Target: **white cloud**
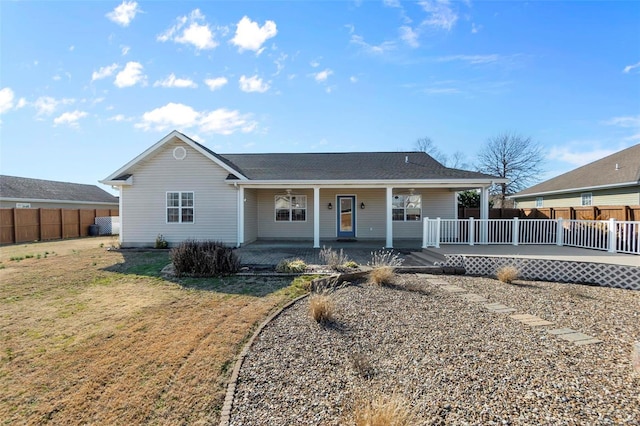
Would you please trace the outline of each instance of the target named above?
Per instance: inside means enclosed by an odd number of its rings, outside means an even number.
[[[18,101],[17,106],[16,104],[16,109],[20,109],[28,105],[28,103],[25,98],[20,98]]]
[[[427,0],[419,2],[419,3],[428,16],[421,24],[450,31],[453,27],[458,19],[457,13],[452,9],[448,0]]]
[[[278,58],[274,60],[274,64],[276,65],[277,69],[275,73],[272,75],[279,75],[281,72],[285,67],[285,62],[288,57],[288,55],[283,53],[282,52]]]
[[[364,41],[363,37],[358,35],[353,34],[350,39],[350,43],[358,46],[362,48],[366,53],[378,55],[383,54],[389,51],[394,50],[396,46],[394,42],[390,41],[386,41],[378,45],[372,45]]]
[[[218,46],[218,42],[214,40],[214,35],[209,25],[205,20],[205,16],[201,13],[199,9],[194,9],[189,16],[184,16],[177,18],[177,23],[173,26],[157,37],[158,41],[164,42],[172,40],[177,43],[184,44],[192,44],[196,49],[201,50],[212,49]]]
[[[489,54],[487,55],[452,55],[448,56],[440,57],[435,60],[438,62],[446,62],[459,61],[466,62],[473,65],[484,64],[492,63],[497,62],[503,58],[497,54]]]
[[[116,76],[114,83],[117,87],[121,88],[133,86],[139,83],[144,84],[146,80],[146,76],[142,73],[143,67],[141,63],[135,62],[128,62],[123,70],[119,72]]]
[[[0,114],[8,111],[13,108],[14,93],[12,89],[8,87],[0,89]]]
[[[388,7],[392,7],[397,8],[401,7],[400,2],[400,0],[383,0],[383,4]]]
[[[419,39],[419,33],[408,26],[401,26],[399,30],[400,32],[400,37],[405,43],[411,47],[415,48],[419,47],[418,37]]]
[[[213,91],[217,90],[221,88],[228,83],[228,82],[227,78],[223,77],[219,77],[215,78],[205,79],[204,81],[211,91]]]
[[[231,43],[237,46],[239,51],[250,50],[254,51],[259,55],[263,49],[262,45],[269,39],[273,37],[277,34],[277,28],[274,21],[267,20],[261,28],[257,22],[252,21],[246,15],[238,22],[235,35],[231,41]]]
[[[70,45],[72,46],[69,46],[69,51],[73,51],[75,50],[75,46],[74,45]]]
[[[114,116],[113,116],[108,119],[108,121],[114,121],[119,122],[126,121],[126,117],[122,114],[118,114]]]
[[[321,82],[325,82],[328,78],[329,76],[333,74],[333,71],[328,68],[324,70],[317,73],[312,74],[316,82],[320,83]]]
[[[130,51],[130,47],[128,46],[121,46],[121,52],[122,56],[126,56],[129,52]]]
[[[629,73],[633,70],[640,67],[640,62],[637,63],[632,65],[625,66],[625,67],[623,70],[624,73]]]
[[[54,119],[54,125],[60,125],[65,124],[71,127],[78,127],[78,120],[88,115],[86,112],[77,110],[72,112],[66,112],[59,116]]]
[[[556,160],[565,162],[577,167],[587,164],[605,157],[612,154],[617,151],[614,149],[594,149],[590,151],[586,151],[580,152],[572,149],[566,146],[555,146],[550,149],[547,159]]]
[[[617,126],[622,127],[640,127],[640,115],[636,116],[629,116],[615,117],[611,119],[606,121],[604,124]]]
[[[239,80],[239,84],[240,88],[243,92],[256,92],[263,93],[267,91],[270,87],[268,83],[263,82],[263,80],[256,75],[249,77],[242,75]]]
[[[38,98],[33,104],[37,111],[37,116],[47,115],[51,115],[57,109],[58,105],[68,105],[74,103],[75,101],[74,99],[66,98],[58,100],[52,97],[44,96]]]
[[[111,76],[119,66],[117,63],[113,63],[112,65],[101,67],[97,71],[93,71],[91,81],[93,81],[105,78]]]
[[[235,110],[229,110],[222,108],[211,111],[198,112],[188,105],[172,103],[166,105],[143,114],[141,122],[136,124],[135,127],[147,130],[165,131],[170,128],[180,128],[184,129],[195,128],[204,133],[215,133],[224,135],[228,135],[238,131],[248,133],[256,129],[257,123],[251,120],[250,114],[241,114]]]
[[[358,78],[355,76],[350,76],[350,81],[351,83],[355,83],[358,82]]]
[[[197,88],[197,84],[193,81],[189,79],[176,78],[175,74],[171,73],[168,77],[163,80],[159,80],[154,83],[153,87],[177,88]]]
[[[314,68],[316,68],[320,66],[320,64],[317,60],[313,60],[310,62],[310,66]]]
[[[115,23],[124,27],[127,27],[135,17],[137,13],[141,11],[138,7],[138,3],[134,1],[127,2],[129,1],[124,0],[123,3],[118,6],[112,11],[106,14],[107,18]]]
[[[472,23],[471,28],[471,33],[474,34],[478,33],[483,27],[481,26],[483,25],[477,25],[474,23]]]

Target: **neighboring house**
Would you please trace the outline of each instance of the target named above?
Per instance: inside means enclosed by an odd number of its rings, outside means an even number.
[[[77,209],[117,209],[119,205],[118,198],[95,185],[80,184],[10,176],[0,175],[0,208],[54,208]]]
[[[640,144],[638,144],[581,167],[533,186],[509,197],[516,201],[518,208],[548,208],[592,206],[640,205]]]
[[[238,246],[260,239],[308,240],[320,248],[320,240],[353,239],[383,240],[390,249],[394,239],[422,239],[422,218],[429,217],[456,218],[456,191],[482,187],[484,217],[488,217],[488,186],[502,179],[480,173],[446,168],[424,152],[303,153],[285,154],[218,154],[178,132],[174,131],[100,182],[120,188],[121,246],[128,247],[152,245],[159,233],[172,245],[187,239],[211,239]]]

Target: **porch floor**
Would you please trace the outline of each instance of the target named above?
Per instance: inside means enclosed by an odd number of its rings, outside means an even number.
[[[430,248],[423,251],[420,240],[394,240],[394,252],[405,260],[404,265],[410,266],[433,265],[428,259],[442,259],[445,254],[459,254],[548,259],[582,262],[602,263],[640,267],[640,256],[569,247],[561,247],[553,245],[521,245],[517,246],[509,245],[441,245],[440,249]],[[322,264],[319,255],[321,249],[314,249],[310,241],[259,240],[237,249],[237,253],[244,265],[277,265],[282,259],[291,258],[300,258],[308,264]],[[371,252],[382,249],[386,243],[382,240],[368,240],[348,241],[322,240],[320,246],[330,247],[336,250],[343,249],[350,259],[362,265],[366,265],[371,260]]]

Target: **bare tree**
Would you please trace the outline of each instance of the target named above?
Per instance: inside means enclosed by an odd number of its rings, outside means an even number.
[[[544,152],[542,147],[530,138],[511,132],[506,132],[488,139],[480,151],[477,158],[477,170],[484,173],[509,179],[509,183],[497,184],[490,190],[492,194],[499,195],[503,206],[506,196],[517,192],[540,180],[541,173],[543,172]]]
[[[430,137],[425,137],[416,140],[415,146],[415,150],[424,152],[428,154],[446,167],[460,169],[468,169],[469,165],[464,161],[465,155],[461,151],[457,151],[450,157],[438,149]]]

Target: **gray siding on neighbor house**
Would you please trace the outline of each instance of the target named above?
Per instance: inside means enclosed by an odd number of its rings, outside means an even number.
[[[244,215],[244,239],[243,243],[249,243],[255,241],[258,237],[258,227],[257,214],[258,210],[257,193],[257,189],[245,189],[244,194],[245,194]]]
[[[581,207],[581,193],[592,192],[592,205],[597,206],[635,205],[640,205],[640,186],[633,187],[629,187],[599,190],[587,190],[575,193],[555,194],[548,194],[542,195],[543,201],[542,208],[567,207]],[[536,196],[523,198],[517,200],[517,208],[536,208]]]
[[[107,209],[113,209],[117,210],[119,206],[117,202],[113,203],[96,204],[88,203],[79,203],[57,202],[41,202],[28,200],[19,202],[2,200],[0,203],[0,208],[16,208],[18,203],[22,204],[26,203],[30,204],[30,208],[52,208],[56,209],[60,208],[65,209],[98,209],[102,210]]]
[[[133,171],[133,186],[123,186],[120,195],[124,206],[121,212],[121,220],[124,225],[121,241],[123,247],[144,246],[152,246],[158,234],[162,234],[169,243],[174,245],[186,239],[208,239],[217,240],[232,245],[237,244],[237,190],[223,181],[229,173],[215,164],[209,159],[182,142],[176,140],[165,145],[159,152],[139,163]],[[166,223],[166,191],[194,191],[194,223]],[[173,156],[173,149],[178,146],[184,146],[188,155],[182,160],[176,160]]]

